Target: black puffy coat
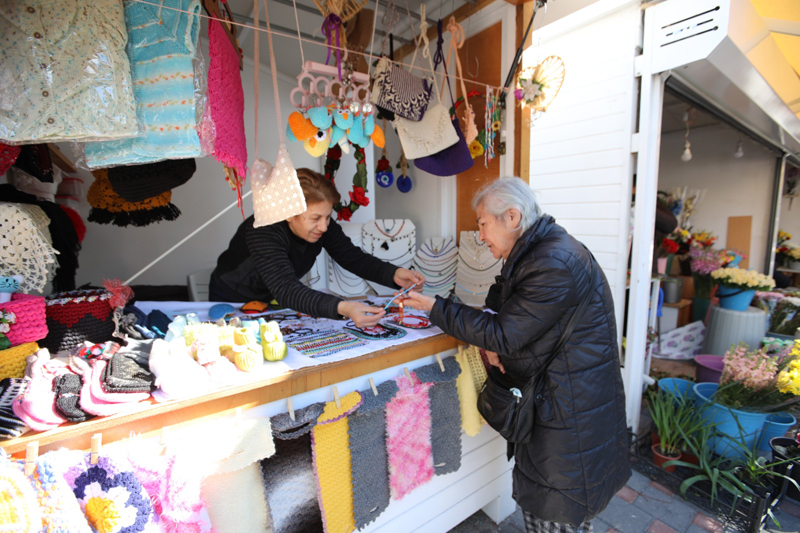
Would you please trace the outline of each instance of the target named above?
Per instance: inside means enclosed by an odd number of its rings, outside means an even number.
[[[624,391],[620,371],[613,301],[605,276],[590,253],[549,216],[544,214],[517,240],[503,269],[501,284],[494,285],[496,315],[438,298],[430,315],[431,321],[453,337],[498,353],[509,378],[523,382],[532,377],[551,352],[574,310],[583,298],[590,298],[583,316],[562,350],[550,364],[542,384],[543,401],[539,403],[531,443],[516,446],[513,496],[522,509],[543,520],[577,525],[598,515],[630,477]],[[591,263],[594,275],[589,280]]]

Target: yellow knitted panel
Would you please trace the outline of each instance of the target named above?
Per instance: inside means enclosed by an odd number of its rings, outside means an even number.
[[[39,348],[38,343],[32,342],[18,345],[5,350],[0,351],[0,379],[9,378],[23,378],[26,367],[26,358],[36,352]]]
[[[482,427],[482,419],[477,408],[478,393],[475,387],[475,379],[473,375],[472,366],[469,362],[466,349],[465,351],[460,346],[455,358],[462,370],[457,378],[456,382],[460,405],[462,424],[462,428],[467,435],[474,436],[478,434]]]
[[[469,364],[471,370],[473,382],[476,392],[479,392],[488,376],[484,365],[480,355],[479,348],[475,346],[469,346],[463,349],[466,363]]]
[[[324,410],[312,432],[314,447],[314,461],[318,487],[318,495],[326,533],[349,533],[355,529],[353,506],[351,459],[348,434],[349,426],[347,415],[354,411],[362,402],[360,393],[355,391],[340,398],[341,407],[337,408],[334,402],[327,403]]]

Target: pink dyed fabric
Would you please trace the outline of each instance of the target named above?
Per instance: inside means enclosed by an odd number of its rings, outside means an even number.
[[[431,439],[431,421],[428,391],[432,383],[421,383],[413,372],[411,381],[404,375],[395,379],[400,390],[386,407],[387,445],[392,499],[399,500],[417,487],[429,481],[434,474]]]
[[[241,177],[246,176],[247,153],[244,122],[244,97],[239,66],[238,51],[233,48],[220,22],[216,19],[210,19],[208,24],[209,52],[208,90],[207,95],[216,134],[213,155],[220,162],[234,168]]]

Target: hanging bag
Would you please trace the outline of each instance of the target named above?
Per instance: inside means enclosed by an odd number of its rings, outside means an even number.
[[[434,81],[431,77],[420,78],[407,71],[400,65],[383,56],[379,61],[374,76],[375,81],[371,95],[372,102],[381,108],[403,118],[414,121],[420,121],[428,108]],[[411,68],[413,68],[414,60],[412,59]]]
[[[574,312],[547,359],[539,370],[532,376],[521,390],[507,381],[497,367],[492,367],[478,397],[478,410],[488,424],[510,443],[521,444],[530,442],[533,430],[537,406],[544,398],[539,392],[540,380],[555,357],[560,352],[586,310],[591,295],[587,295]],[[593,258],[590,263],[589,279],[593,280]]]
[[[275,165],[258,158],[254,161],[251,171],[254,213],[254,227],[260,227],[282,221],[305,212],[307,207],[301,186],[286,147],[284,128],[278,127],[280,143]],[[267,26],[271,68],[277,124],[283,124],[281,114],[277,73],[270,22],[266,0],[263,1]],[[258,99],[259,45],[258,38],[260,31],[256,30],[254,41],[255,77],[255,127],[256,157],[258,150]],[[259,0],[254,0],[254,13],[257,24],[260,24],[259,7]]]
[[[459,126],[457,117],[450,118],[449,112],[447,112],[447,120],[450,124],[450,130],[454,130],[456,137],[455,142],[448,144],[446,149],[436,151],[427,156],[414,161],[415,166],[421,170],[437,176],[449,176],[458,174],[469,169],[475,164]],[[436,67],[440,63],[444,63],[445,76],[453,105],[454,99],[447,69],[447,63],[444,58],[442,47],[443,42],[442,29],[442,21],[438,20],[438,32],[437,49],[435,61]],[[458,37],[454,34],[451,40],[451,51],[453,42]]]

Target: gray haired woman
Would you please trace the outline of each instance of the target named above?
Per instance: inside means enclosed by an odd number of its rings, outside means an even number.
[[[448,300],[411,293],[404,304],[430,312],[431,322],[453,337],[488,350],[492,371],[504,373],[503,380],[521,388],[548,358],[572,313],[583,299],[590,299],[579,322],[544,374],[537,390],[536,416],[531,442],[509,447],[516,460],[513,475],[513,496],[524,512],[527,532],[592,532],[590,520],[599,514],[630,477],[624,392],[620,372],[613,302],[606,278],[589,251],[540,209],[528,184],[518,178],[501,178],[484,186],[473,199],[480,235],[495,257],[506,261],[497,283],[493,286],[486,304],[497,314],[485,312]]]

